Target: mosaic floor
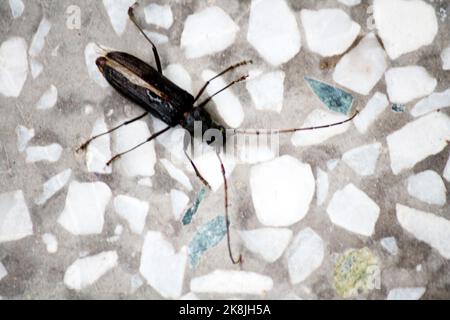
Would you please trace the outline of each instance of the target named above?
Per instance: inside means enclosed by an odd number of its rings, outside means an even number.
[[[223,157],[228,182],[231,248],[235,257],[242,253],[243,263],[233,266],[228,254],[223,181],[219,161],[213,149],[207,146],[193,160],[211,188],[206,188],[196,176],[183,152],[184,130],[176,127],[107,166],[106,162],[117,153],[129,149],[166,126],[151,115],[95,140],[84,151],[75,151],[86,139],[143,113],[138,107],[118,94],[103,77],[94,61],[111,48],[128,52],[156,66],[151,47],[128,18],[127,11],[133,0],[70,0],[56,1],[7,0],[0,2],[0,242],[0,299],[246,299],[450,299],[450,208],[447,190],[450,186],[450,72],[449,1],[441,0],[247,0],[203,0],[141,1],[134,14],[159,50],[164,76],[194,96],[208,79],[238,61],[253,60],[212,81],[200,102],[237,78],[249,77],[214,97],[205,109],[226,128],[268,129],[310,127],[343,122],[328,128],[272,136],[271,145],[239,145],[234,154]]]

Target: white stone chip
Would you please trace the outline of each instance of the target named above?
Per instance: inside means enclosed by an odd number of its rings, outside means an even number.
[[[102,54],[99,46],[95,43],[91,42],[87,44],[84,53],[85,57],[85,61],[88,73],[90,78],[101,87],[106,88],[110,86],[99,70],[96,64],[96,59]]]
[[[259,110],[263,110],[274,111],[280,113],[282,109],[283,105],[284,89],[284,85],[285,73],[279,70],[257,76],[246,82],[246,87],[249,92],[256,109]]]
[[[413,287],[409,288],[396,288],[389,291],[387,298],[387,300],[418,300],[422,297],[426,290],[426,288],[424,287]]]
[[[181,37],[181,48],[183,48],[188,59],[197,58],[207,55],[223,51],[233,44],[239,28],[223,9],[216,6],[211,6],[191,15],[186,19]]]
[[[88,172],[94,172],[104,174],[110,174],[112,170],[111,166],[107,166],[107,162],[111,159],[112,156],[110,146],[110,135],[106,134],[95,139],[90,142],[87,148],[86,155],[86,164]],[[108,128],[103,117],[97,119],[92,130],[91,137],[106,132]]]
[[[94,109],[94,107],[93,106],[88,104],[89,105],[85,105],[84,110],[85,115],[88,115],[93,113]]]
[[[143,244],[140,266],[140,272],[146,280],[159,294],[165,298],[179,298],[182,293],[184,277],[187,261],[188,252],[187,247],[182,247],[178,253],[176,253],[171,243],[164,239],[161,233],[158,232],[148,231]]]
[[[384,249],[390,253],[392,255],[397,255],[399,250],[396,240],[394,237],[385,237],[380,240],[380,243]]]
[[[179,190],[173,189],[171,189],[170,194],[171,201],[172,207],[172,212],[176,221],[180,221],[181,220],[189,202],[189,197],[183,192]]]
[[[191,291],[197,293],[208,293],[231,294],[243,294],[264,296],[269,291],[273,288],[273,281],[270,277],[253,272],[229,270],[216,270],[206,275],[197,277],[192,279],[190,285]]]
[[[139,274],[134,274],[136,275],[132,275],[130,279],[130,287],[131,287],[130,291],[132,294],[134,293],[144,284],[144,280],[142,278]]]
[[[165,29],[169,29],[173,23],[173,16],[172,11],[169,5],[160,5],[152,3],[144,8],[145,19],[147,24],[152,24]]]
[[[147,177],[146,178],[142,178],[138,180],[138,184],[144,186],[148,187],[152,187],[153,185],[151,178]]]
[[[361,2],[361,0],[339,0],[337,1],[347,6],[355,6],[360,4]]]
[[[434,93],[423,99],[418,102],[411,111],[411,114],[415,117],[421,116],[427,113],[437,110],[445,108],[450,107],[450,89],[447,89],[446,91]]]
[[[437,80],[430,75],[425,68],[421,66],[412,65],[410,66],[390,68],[385,74],[385,78],[390,102],[403,104],[407,103],[415,99],[423,97],[433,93],[437,84]]]
[[[336,168],[340,161],[340,159],[332,159],[328,161],[326,162],[328,163],[326,163],[328,171],[330,172],[334,170]]]
[[[426,243],[438,251],[445,259],[450,259],[450,221],[434,214],[414,209],[397,203],[396,208],[396,212],[397,218],[401,226],[419,240]]]
[[[51,109],[52,108],[56,105],[58,97],[58,92],[57,88],[53,85],[51,85],[42,95],[36,105],[36,109],[41,110]]]
[[[441,112],[433,112],[414,121],[409,123],[402,128],[387,136],[387,142],[389,150],[392,170],[394,174],[398,174],[402,171],[413,167],[419,162],[442,151],[447,145],[450,138],[450,118]]]
[[[20,37],[12,37],[2,43],[0,47],[0,94],[1,94],[7,97],[18,97],[22,90],[24,84],[27,78],[28,70],[27,45],[26,41]]]
[[[340,9],[328,9],[312,10],[304,9],[300,12],[302,23],[306,36],[307,43],[310,50],[324,57],[338,55],[344,53],[353,43],[357,37],[361,28],[359,24],[353,21],[349,15],[344,11]]]
[[[291,284],[298,284],[306,279],[321,265],[324,258],[324,243],[322,239],[315,231],[310,228],[306,228],[299,232],[288,250],[288,268]]]
[[[224,182],[220,163],[218,159],[215,151],[205,151],[205,152],[193,158],[193,160],[202,176],[204,177],[211,187],[212,191],[215,192],[222,186]],[[224,164],[226,176],[228,178],[234,170],[236,163],[232,157],[225,156],[221,153],[221,157]],[[195,172],[192,167],[189,163],[187,167],[191,172]]]
[[[160,159],[161,164],[162,164],[171,177],[178,182],[190,192],[193,188],[189,178],[182,170],[174,166],[169,160],[165,159]]]
[[[168,36],[165,35],[160,33],[151,31],[144,29],[144,32],[156,46],[168,43],[169,41],[169,40]],[[165,76],[165,73],[164,74]]]
[[[444,182],[437,172],[431,170],[427,170],[409,177],[407,189],[409,194],[413,197],[428,204],[441,206],[445,205],[446,201],[446,188]]]
[[[214,97],[213,100],[216,106],[217,111],[227,125],[233,128],[239,127],[242,123],[244,119],[244,113],[243,108],[238,97],[235,95],[231,89],[222,92]],[[227,84],[223,78],[219,77],[212,82],[207,88],[206,90],[209,95],[212,95],[220,90],[226,86]],[[218,73],[207,69],[202,72],[202,78],[204,81],[208,81]]]
[[[143,232],[149,208],[149,203],[136,198],[125,195],[119,195],[114,198],[114,207],[117,214],[122,218],[126,220],[130,228],[133,233],[140,234]]]
[[[33,226],[28,208],[24,198],[23,190],[16,190],[18,191],[9,192],[0,194],[0,243],[5,242],[19,240],[33,234]]]
[[[444,49],[441,54],[442,65],[443,70],[450,70],[450,47],[448,47]]]
[[[43,205],[60,190],[66,185],[70,178],[72,173],[72,169],[67,169],[54,176],[48,180],[43,184],[43,190],[41,194],[34,200],[37,205]]]
[[[114,234],[117,236],[120,236],[123,232],[123,226],[119,224],[117,225],[116,226],[114,230]]]
[[[6,269],[2,263],[0,261],[0,281],[7,276],[8,273]]]
[[[118,256],[116,251],[109,251],[105,252],[102,252],[98,254],[78,259],[69,266],[64,275],[64,284],[70,289],[78,291],[87,288],[93,284],[110,270],[117,266],[118,262]]]
[[[342,159],[348,166],[358,174],[362,176],[369,176],[375,173],[377,161],[382,147],[381,143],[372,143],[374,144],[365,145],[352,149],[348,151],[343,154]]]
[[[54,143],[47,146],[31,146],[26,148],[26,162],[30,163],[42,161],[54,162],[58,161],[63,151],[62,147],[58,144]]]
[[[180,87],[185,90],[189,93],[193,94],[192,81],[191,77],[187,70],[180,64],[170,64],[164,71],[164,75],[170,80]]]
[[[268,162],[259,164],[252,167],[250,174],[250,183],[253,203],[258,220],[264,225],[269,226],[289,226],[303,219],[309,210],[310,204],[314,195],[315,189],[315,180],[310,165],[299,161],[291,156],[286,155]]]
[[[428,45],[432,43],[438,31],[438,25],[434,7],[421,0],[374,0],[373,6],[373,13],[375,21],[375,25],[382,40],[387,52],[391,59],[396,59],[402,55],[416,50],[425,45]]]
[[[329,180],[328,173],[327,173],[320,168],[318,167],[316,171],[316,202],[318,206],[322,205],[325,201],[328,195],[329,187]]]
[[[374,232],[376,223],[379,217],[380,209],[378,205],[365,193],[352,184],[349,184],[342,189],[335,192],[327,208],[327,212],[330,219],[334,224],[352,232],[365,236],[371,236]]]
[[[368,95],[370,92],[382,77],[388,66],[387,63],[387,56],[374,34],[370,33],[361,40],[359,44],[343,57],[341,59],[338,63],[333,74],[333,80],[342,86],[364,95]]]
[[[61,45],[62,44],[59,44],[52,50],[51,55],[52,57],[56,57],[58,56],[58,52]]]
[[[251,4],[247,40],[266,61],[272,65],[277,66],[287,62],[297,55],[301,48],[301,36],[295,15],[285,0],[252,0]]]
[[[291,230],[283,228],[261,228],[259,229],[239,231],[239,234],[246,248],[250,251],[259,255],[267,262],[272,263],[279,259],[291,240],[293,235]]]
[[[364,109],[357,115],[353,121],[355,126],[360,133],[366,133],[370,127],[387,107],[389,106],[389,102],[385,94],[378,92],[376,92],[373,96],[368,102]]]
[[[29,129],[21,125],[16,126],[17,142],[17,147],[19,152],[23,152],[26,148],[28,144],[28,143],[35,135],[35,131],[33,128]]]
[[[34,35],[28,52],[31,57],[37,57],[41,52],[44,47],[45,43],[45,39],[47,36],[51,28],[52,24],[44,17],[41,21],[35,34]]]
[[[48,253],[56,253],[58,249],[58,242],[56,238],[53,234],[47,233],[46,233],[42,235],[42,240],[45,245],[46,245],[46,249]]]
[[[450,181],[450,154],[448,159],[447,162],[447,163],[444,169],[442,177],[443,176],[449,183]]]
[[[267,140],[260,140],[262,136],[256,136],[258,135],[249,136],[241,135],[237,137],[238,145],[238,153],[239,163],[248,164],[254,164],[271,160],[275,158],[278,150],[278,146],[276,144],[276,140],[271,140],[269,146]],[[256,143],[255,145],[248,144],[244,143],[239,145],[240,137],[247,139],[255,139]]]
[[[14,19],[19,18],[22,14],[25,8],[25,6],[22,1],[23,0],[9,0],[9,4],[13,18]]]
[[[103,229],[105,209],[111,197],[111,190],[104,182],[84,183],[73,181],[69,186],[64,209],[58,219],[58,223],[71,233],[75,235],[88,235],[101,233]]]
[[[165,148],[165,149],[170,155],[170,160],[176,162],[177,164],[181,163],[188,164],[189,162],[184,153],[184,138],[187,133],[185,129],[176,127],[170,130],[164,134],[157,137],[156,141]],[[167,127],[167,124],[160,120],[152,116],[153,128],[155,132],[162,130]]]
[[[117,160],[117,164],[123,174],[128,177],[145,176],[153,176],[155,172],[154,167],[156,163],[156,155],[153,140],[124,155]],[[147,125],[144,121],[136,121],[115,131],[114,138],[115,154],[124,152],[147,140],[151,135]],[[121,123],[124,121],[118,121]]]
[[[307,146],[320,144],[331,138],[335,136],[343,133],[347,131],[350,127],[350,123],[347,123],[340,125],[318,130],[303,131],[297,132],[292,135],[291,141],[293,145],[298,147],[303,146]],[[345,115],[329,112],[319,109],[314,109],[307,117],[302,126],[302,127],[306,127],[326,125],[335,123],[343,121],[349,118]]]
[[[31,74],[33,79],[36,79],[42,72],[44,67],[43,64],[34,58],[32,57],[30,57],[30,62],[29,60]]]
[[[129,19],[128,15],[128,11],[129,7],[133,5],[137,1],[133,0],[103,0],[103,4],[109,17],[112,26],[114,30],[119,37],[123,34],[126,28]]]

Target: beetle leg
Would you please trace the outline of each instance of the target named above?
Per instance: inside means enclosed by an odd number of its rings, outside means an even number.
[[[189,156],[186,150],[185,149],[185,154],[188,159],[190,162],[197,176],[206,187],[211,190],[211,187],[207,181],[201,174],[193,161]]]
[[[253,60],[244,60],[229,67],[224,70],[212,78],[207,81],[199,91],[194,100],[194,102],[198,100],[205,90],[206,88],[212,81],[228,72],[236,68],[245,65],[254,63],[251,61]]]
[[[172,127],[169,126],[164,129],[155,133],[148,138],[144,141],[137,145],[123,152],[119,153],[114,156],[106,163],[108,167],[111,163],[119,158],[124,155],[134,150],[147,143],[151,141],[160,135],[167,131]]]
[[[185,135],[184,140],[184,151],[185,155],[188,159],[195,172],[197,176],[206,187],[211,190],[211,187],[207,181],[201,174],[193,161],[189,155],[187,151],[187,149],[189,145],[189,136]]]
[[[134,10],[137,5],[138,7],[138,3],[137,2],[130,7],[129,7],[128,11],[128,15],[130,19],[138,29],[141,33],[151,45],[154,56],[157,69],[160,74],[162,74],[162,69],[159,55],[157,49],[155,45],[140,26],[137,21],[134,14]]]
[[[116,130],[120,128],[138,120],[139,120],[149,114],[146,111],[145,113],[135,118],[128,120],[117,126],[105,132],[98,134],[94,136],[89,139],[79,147],[76,151],[77,152],[81,151],[79,150],[84,150],[92,141],[104,135],[111,133]]]
[[[242,263],[242,256],[240,253],[237,260],[234,258],[231,247],[230,226],[229,216],[228,209],[229,204],[228,203],[228,186],[226,176],[225,168],[222,160],[219,154],[219,152],[215,152],[219,160],[221,166],[221,170],[223,178],[224,184],[224,196],[225,216],[227,232],[227,243],[229,256],[233,264],[238,264]]]

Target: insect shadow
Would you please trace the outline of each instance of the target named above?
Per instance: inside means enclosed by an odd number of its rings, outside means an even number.
[[[152,41],[146,34],[135,18],[134,12],[137,2],[127,10],[130,19],[152,47],[156,69],[138,58],[125,52],[110,51],[97,58],[96,65],[108,83],[122,95],[145,110],[143,114],[124,122],[105,132],[93,136],[81,145],[76,151],[85,150],[90,142],[102,136],[113,132],[122,127],[139,120],[150,114],[164,122],[168,126],[153,134],[137,145],[123,152],[116,154],[107,162],[108,167],[115,160],[149,142],[176,126],[182,126],[190,135],[185,135],[184,144],[184,152],[196,174],[203,184],[210,188],[209,184],[201,174],[187,151],[191,141],[195,135],[195,124],[201,122],[202,138],[209,129],[220,133],[223,139],[209,139],[208,144],[215,145],[216,154],[219,161],[224,184],[224,197],[225,217],[227,232],[227,244],[229,256],[233,264],[238,264],[242,262],[242,257],[240,253],[237,259],[233,255],[231,247],[229,214],[228,209],[228,187],[225,169],[220,153],[220,148],[226,144],[227,135],[245,134],[251,135],[290,133],[331,127],[340,125],[350,121],[356,116],[357,112],[350,118],[340,122],[319,126],[303,128],[277,129],[227,129],[222,125],[214,121],[211,116],[205,108],[212,98],[235,84],[245,80],[249,75],[241,76],[201,102],[199,100],[210,83],[217,78],[239,67],[252,63],[252,60],[244,60],[227,68],[206,82],[197,93],[195,97],[175,84],[163,75],[160,58],[156,47]]]

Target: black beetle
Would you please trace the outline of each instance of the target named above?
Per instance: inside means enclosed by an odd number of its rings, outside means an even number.
[[[208,112],[204,107],[213,97],[236,83],[245,80],[248,76],[243,76],[232,82],[202,102],[195,105],[211,81],[238,67],[252,63],[252,61],[243,61],[229,67],[205,83],[195,97],[164,77],[158,52],[156,47],[136,21],[134,14],[136,3],[128,9],[128,15],[130,19],[151,45],[156,63],[157,69],[137,58],[127,53],[115,51],[108,52],[96,60],[97,66],[109,84],[125,97],[146,110],[142,115],[127,121],[105,132],[92,137],[80,146],[78,150],[85,149],[92,140],[109,133],[140,119],[150,114],[166,123],[167,127],[155,133],[138,145],[111,158],[107,163],[108,166],[116,159],[125,154],[154,139],[171,128],[179,125],[188,131],[193,138],[194,134],[194,122],[199,121],[202,125],[202,134],[212,128],[220,131],[222,138],[221,144],[225,144],[227,132],[234,134],[247,134],[290,133],[298,131],[325,128],[339,125],[352,120],[357,113],[350,118],[341,122],[317,127],[267,130],[241,129],[228,130],[213,120]],[[228,250],[231,261],[235,264],[242,262],[242,255],[238,259],[234,258],[231,250],[228,211],[228,198],[227,183],[224,165],[217,149],[217,156],[220,162],[224,184],[225,214],[227,230],[227,238]],[[186,150],[189,143],[189,138],[185,142],[185,153],[200,180],[209,187],[208,182],[204,179],[188,154]],[[215,141],[207,141],[211,143]]]

